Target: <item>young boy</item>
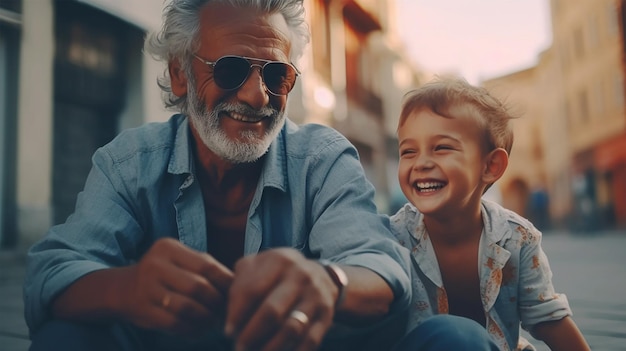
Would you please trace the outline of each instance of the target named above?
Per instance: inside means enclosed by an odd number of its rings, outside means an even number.
[[[565,295],[555,293],[551,279],[552,275],[548,261],[541,247],[541,233],[527,220],[495,203],[482,199],[482,195],[505,171],[514,136],[508,121],[512,118],[506,107],[485,90],[468,84],[464,79],[437,79],[406,95],[402,108],[398,130],[400,160],[398,174],[401,189],[410,202],[391,217],[392,228],[399,241],[411,251],[413,295],[409,331],[428,317],[438,314],[451,314],[469,318],[483,325],[502,350],[534,349],[519,336],[520,325],[538,339],[542,340],[553,350],[589,350],[588,344],[571,318],[571,311]]]

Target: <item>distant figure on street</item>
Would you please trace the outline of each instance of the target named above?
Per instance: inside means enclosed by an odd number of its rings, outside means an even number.
[[[587,343],[571,317],[572,313],[565,295],[556,293],[551,280],[552,274],[547,258],[541,247],[541,233],[531,222],[491,201],[481,198],[487,189],[502,176],[508,164],[508,158],[513,142],[513,132],[508,122],[513,118],[504,104],[493,97],[484,89],[472,86],[459,77],[435,80],[407,94],[404,100],[397,130],[399,142],[399,160],[398,178],[402,191],[410,202],[391,217],[392,230],[401,244],[410,250],[412,258],[412,301],[410,309],[409,337],[405,341],[410,341],[410,331],[432,315],[447,314],[465,317],[478,323],[486,329],[501,350],[533,349],[520,335],[520,325],[538,339],[542,340],[553,350],[589,350]]]
[[[549,204],[549,196],[546,190],[542,187],[536,187],[532,189],[530,194],[529,209],[529,218],[538,229],[542,231],[547,231],[550,227]]]

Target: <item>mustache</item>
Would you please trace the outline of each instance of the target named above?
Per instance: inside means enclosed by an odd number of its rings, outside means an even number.
[[[216,105],[213,112],[216,114],[223,112],[230,113],[235,113],[245,115],[251,117],[260,119],[267,118],[276,118],[280,112],[278,110],[270,106],[266,106],[259,109],[255,109],[246,104],[242,103],[221,102]]]
[[[262,119],[267,117],[275,119],[281,112],[272,106],[265,106],[259,109],[255,109],[248,105],[240,102],[219,102],[210,112],[206,105],[199,99],[192,95],[191,99],[194,109],[198,114],[204,116],[209,115],[218,116],[221,112],[230,113],[236,113],[248,116],[254,118]]]

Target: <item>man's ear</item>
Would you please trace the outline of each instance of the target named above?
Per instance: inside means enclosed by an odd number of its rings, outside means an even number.
[[[505,150],[501,148],[497,148],[488,154],[485,159],[485,165],[483,173],[483,181],[490,184],[496,182],[504,173],[508,165],[508,154]]]
[[[187,78],[184,72],[181,67],[178,59],[174,59],[169,62],[168,67],[171,83],[172,93],[178,97],[186,96],[187,92]]]

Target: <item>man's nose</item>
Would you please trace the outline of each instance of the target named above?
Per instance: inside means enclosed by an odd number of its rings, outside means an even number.
[[[248,76],[246,80],[238,90],[237,95],[240,100],[245,103],[254,108],[259,109],[266,106],[269,102],[269,94],[263,80],[262,73],[262,67],[258,65],[252,65]]]

